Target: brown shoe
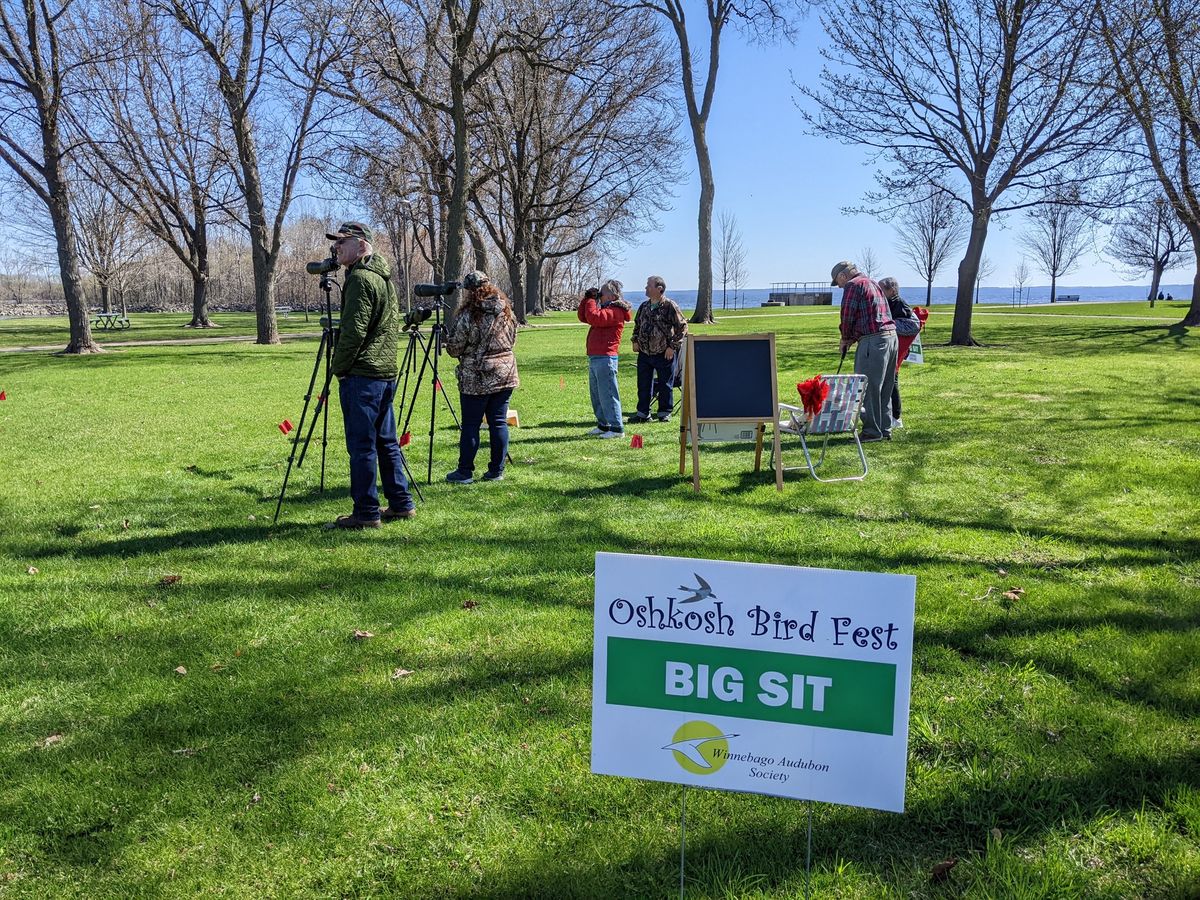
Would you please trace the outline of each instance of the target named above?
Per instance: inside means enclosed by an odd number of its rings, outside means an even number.
[[[341,529],[350,529],[355,530],[369,528],[379,528],[381,524],[381,519],[361,519],[352,514],[351,515],[339,516],[336,519],[329,527]]]
[[[382,521],[391,521],[399,519],[410,519],[415,517],[416,512],[415,507],[397,510],[390,506],[382,511],[381,515]]]

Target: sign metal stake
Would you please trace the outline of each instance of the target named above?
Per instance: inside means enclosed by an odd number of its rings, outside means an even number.
[[[810,896],[811,863],[812,853],[812,800],[806,801],[807,811],[807,844],[805,877],[805,900],[809,900]]]
[[[684,876],[686,845],[686,795],[687,785],[683,785],[681,795],[681,837],[679,887],[681,900],[684,898]]]

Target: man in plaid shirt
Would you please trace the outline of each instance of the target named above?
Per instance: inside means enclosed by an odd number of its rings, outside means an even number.
[[[843,288],[840,323],[841,337],[841,351],[844,356],[851,344],[857,344],[853,372],[867,376],[867,387],[863,405],[861,441],[891,440],[891,422],[889,405],[894,382],[899,340],[887,301],[878,283],[859,271],[853,262],[841,261],[834,266],[831,273],[833,286]]]

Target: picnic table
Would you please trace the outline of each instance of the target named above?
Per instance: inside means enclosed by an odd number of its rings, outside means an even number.
[[[128,329],[131,323],[127,316],[119,313],[107,313],[101,312],[95,314],[90,323],[101,330],[107,330],[111,331]]]

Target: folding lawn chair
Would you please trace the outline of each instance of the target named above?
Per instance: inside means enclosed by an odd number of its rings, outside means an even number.
[[[778,424],[781,440],[786,434],[798,437],[803,451],[808,470],[814,479],[824,482],[865,479],[868,469],[867,462],[857,431],[860,410],[867,383],[866,375],[850,374],[846,375],[821,375],[822,379],[829,384],[829,393],[820,411],[810,422],[801,407],[780,403],[780,419]],[[824,463],[830,437],[847,436],[854,441],[862,466],[862,474],[831,478],[821,478],[815,470]],[[815,436],[823,436],[819,459],[813,463],[808,441]],[[784,471],[806,468],[803,466],[784,467]]]

